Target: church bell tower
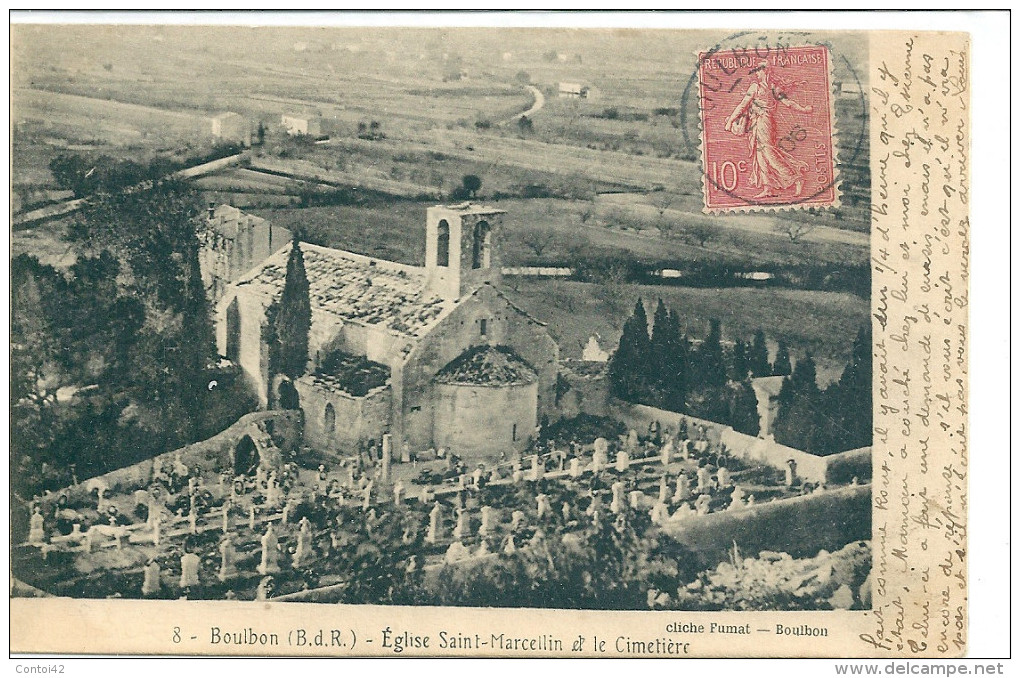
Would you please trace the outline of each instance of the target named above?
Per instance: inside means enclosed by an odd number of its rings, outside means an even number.
[[[504,211],[466,202],[449,206],[438,205],[427,209],[425,266],[430,289],[445,300],[453,301],[471,292],[486,282],[498,285],[501,278],[501,263],[498,246]]]

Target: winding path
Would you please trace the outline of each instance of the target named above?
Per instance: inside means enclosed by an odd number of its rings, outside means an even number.
[[[534,101],[531,107],[525,111],[512,117],[512,118],[506,122],[514,122],[518,120],[522,117],[529,117],[540,110],[545,105],[545,95],[536,87],[529,85],[525,87],[531,92],[534,97]]]

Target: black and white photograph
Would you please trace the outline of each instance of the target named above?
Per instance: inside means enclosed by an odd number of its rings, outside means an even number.
[[[873,395],[920,389],[922,368],[886,374],[887,354],[924,349],[921,324],[888,317],[882,303],[899,300],[896,287],[873,293],[873,275],[899,264],[872,252],[877,180],[873,135],[876,90],[895,98],[899,86],[875,77],[867,31],[145,24],[31,23],[11,25],[10,597],[343,605],[659,612],[672,621],[692,612],[872,611],[874,591],[900,562],[874,550],[900,533],[873,532],[873,512],[899,512],[900,488],[872,490],[882,472]],[[567,655],[570,641],[536,631],[533,638],[499,633],[443,637],[454,649],[496,654],[527,650]],[[832,624],[742,622],[739,614],[711,627],[716,643],[756,634],[825,640]],[[263,650],[256,628],[216,626],[205,642]],[[645,640],[615,639],[618,653],[643,655]],[[375,644],[417,642],[388,628]],[[941,384],[928,397],[934,428]],[[917,54],[915,92],[925,87]],[[869,648],[896,643],[876,634]]]

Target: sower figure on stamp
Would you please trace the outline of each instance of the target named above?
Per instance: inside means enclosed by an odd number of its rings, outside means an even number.
[[[813,107],[809,105],[802,105],[788,97],[793,84],[785,83],[772,73],[767,61],[763,60],[750,74],[757,78],[749,87],[744,97],[725,122],[725,129],[739,136],[747,135],[751,160],[750,175],[750,184],[761,189],[754,199],[769,198],[793,186],[797,197],[803,193],[804,174],[808,168],[807,163],[799,160],[781,147],[778,137],[776,114],[777,106],[781,104],[800,113],[812,113]]]

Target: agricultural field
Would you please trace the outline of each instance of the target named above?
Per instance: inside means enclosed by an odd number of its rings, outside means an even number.
[[[708,331],[709,319],[720,319],[724,340],[749,340],[758,328],[764,329],[774,354],[778,340],[787,343],[795,360],[809,351],[817,361],[819,381],[822,385],[838,378],[846,364],[857,330],[868,320],[869,302],[852,294],[782,289],[718,288],[704,289],[643,285],[601,285],[569,281],[523,279],[513,278],[505,281],[506,292],[511,299],[538,319],[548,324],[550,333],[558,341],[562,358],[579,358],[583,347],[593,333],[599,335],[601,345],[608,350],[615,349],[624,322],[631,313],[638,297],[644,300],[650,316],[658,299],[678,313],[689,336],[703,339]]]

